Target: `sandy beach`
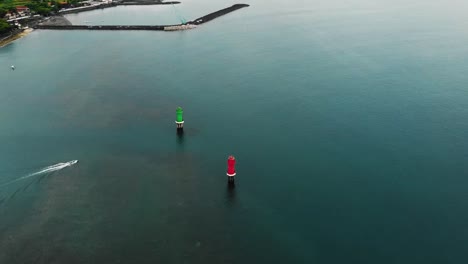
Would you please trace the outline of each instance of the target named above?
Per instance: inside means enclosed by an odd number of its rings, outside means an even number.
[[[29,28],[28,28],[19,33],[12,36],[4,40],[0,41],[0,48],[1,48],[11,43],[16,40],[21,38],[27,35],[33,31],[33,29]]]

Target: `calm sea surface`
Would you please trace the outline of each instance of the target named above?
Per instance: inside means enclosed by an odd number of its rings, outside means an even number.
[[[38,30],[0,50],[0,257],[0,263],[321,263],[380,263],[468,263],[468,21],[466,1],[399,1],[369,0],[345,1],[289,1],[245,0],[250,6],[186,32],[62,31]],[[235,3],[234,1],[188,0],[177,6],[116,7],[66,16],[75,24],[177,24],[179,16],[190,20]],[[77,159],[79,164],[51,173],[35,176],[10,184],[4,184],[54,164]],[[237,157],[236,189],[227,189],[226,160],[229,153]],[[176,106],[184,107],[185,135],[177,138],[174,121]]]

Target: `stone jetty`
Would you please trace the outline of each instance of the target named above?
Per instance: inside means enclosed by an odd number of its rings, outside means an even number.
[[[236,4],[230,7],[225,8],[188,22],[184,24],[166,25],[49,25],[45,24],[39,25],[34,26],[35,29],[60,30],[143,30],[164,31],[165,28],[178,27],[184,28],[188,25],[200,25],[209,21],[237,10],[248,6],[250,5],[244,4]]]
[[[250,7],[249,6],[248,4],[236,4],[232,6],[227,8],[225,8],[220,10],[209,14],[194,20],[188,23],[199,25],[205,23],[219,17],[235,11],[242,8],[246,7]]]

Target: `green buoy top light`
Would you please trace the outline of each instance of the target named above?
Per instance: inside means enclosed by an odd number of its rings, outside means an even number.
[[[179,106],[176,110],[176,119],[175,123],[177,124],[177,128],[183,128],[184,119],[183,118],[183,109],[180,107]]]

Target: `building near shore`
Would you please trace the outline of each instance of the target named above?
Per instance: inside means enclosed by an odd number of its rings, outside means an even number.
[[[4,18],[5,20],[9,20],[15,18],[16,18],[15,14],[14,14],[10,12],[9,12],[5,14]]]
[[[11,20],[20,18],[29,17],[31,14],[30,10],[28,7],[24,6],[15,6],[16,12],[15,11],[6,13],[6,14],[4,17],[5,20]]]
[[[16,11],[20,17],[27,16],[28,16],[32,13],[30,13],[30,9],[28,7],[24,6],[16,6]]]

